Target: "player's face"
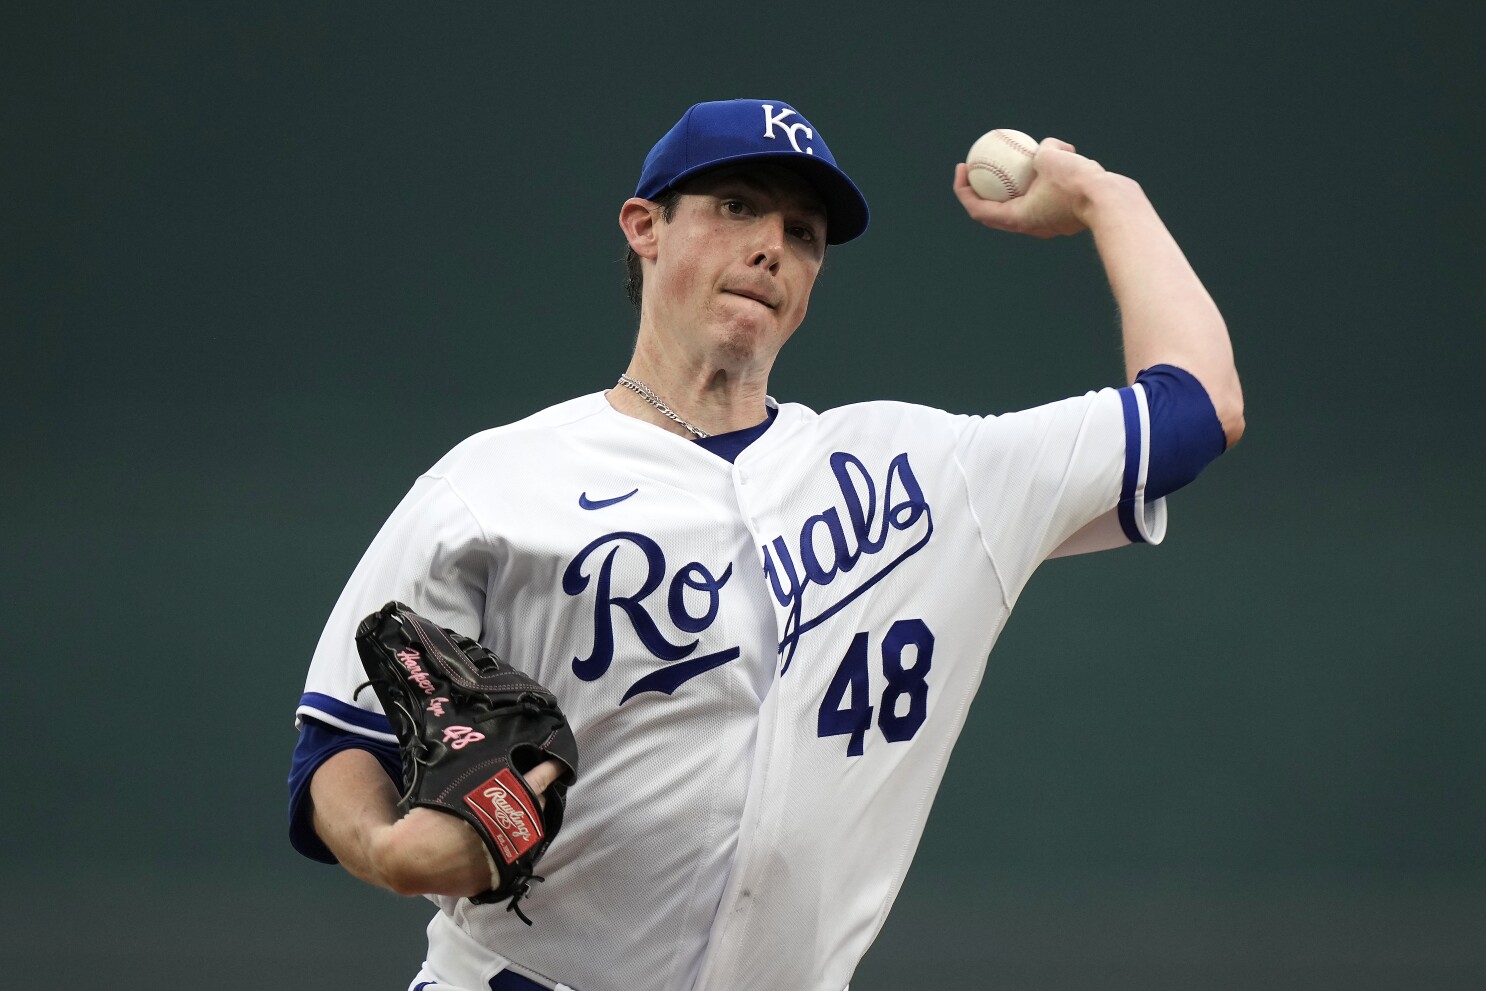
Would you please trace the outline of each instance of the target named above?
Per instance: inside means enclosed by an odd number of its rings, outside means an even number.
[[[658,225],[658,251],[652,280],[645,288],[646,299],[661,324],[703,336],[704,343],[741,358],[770,360],[804,319],[813,285],[823,261],[826,245],[826,214],[811,186],[790,170],[768,165],[735,167],[705,174],[685,185],[671,222]]]

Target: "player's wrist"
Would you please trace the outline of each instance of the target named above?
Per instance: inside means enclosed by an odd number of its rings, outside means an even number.
[[[1074,205],[1074,213],[1087,228],[1096,232],[1101,226],[1138,213],[1148,212],[1153,209],[1139,183],[1129,177],[1109,172],[1100,172],[1087,178],[1081,183]]]

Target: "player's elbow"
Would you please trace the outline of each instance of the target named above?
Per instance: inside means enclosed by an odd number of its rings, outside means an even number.
[[[1246,423],[1241,398],[1236,408],[1220,416],[1220,421],[1226,441],[1226,447],[1230,448],[1237,444],[1244,434]]]
[[[1241,387],[1234,375],[1231,385],[1223,390],[1223,394],[1214,404],[1226,441],[1226,447],[1231,448],[1242,438],[1246,425],[1244,400]]]
[[[1225,449],[1234,446],[1242,437],[1246,427],[1244,398],[1241,386],[1235,370],[1229,368],[1225,374],[1211,374],[1199,376],[1225,439]]]

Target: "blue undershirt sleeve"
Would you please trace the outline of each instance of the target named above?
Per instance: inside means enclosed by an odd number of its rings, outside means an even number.
[[[309,783],[315,771],[329,758],[342,750],[357,749],[368,751],[376,757],[397,787],[401,788],[401,755],[397,745],[373,739],[328,725],[310,718],[302,718],[299,736],[293,755],[289,780],[289,831],[291,846],[309,859],[333,865],[339,861],[323,843],[313,828],[311,804],[309,800]]]
[[[1187,371],[1172,365],[1160,364],[1140,371],[1135,381],[1145,388],[1149,415],[1149,457],[1145,491],[1146,498],[1152,500],[1166,496],[1191,482],[1226,449],[1226,438],[1212,402],[1202,384]]]

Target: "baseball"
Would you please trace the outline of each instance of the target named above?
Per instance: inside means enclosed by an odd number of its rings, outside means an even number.
[[[1028,135],[1016,130],[1000,128],[990,131],[977,139],[971,147],[966,159],[969,183],[977,195],[986,200],[1005,201],[1023,195],[1035,175],[1033,156],[1039,143]]]

